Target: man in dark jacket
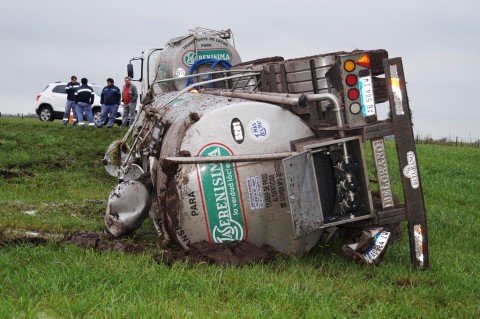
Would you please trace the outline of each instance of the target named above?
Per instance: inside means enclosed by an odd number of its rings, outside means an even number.
[[[77,105],[77,110],[78,124],[80,128],[84,128],[84,120],[83,115],[85,112],[90,127],[94,127],[95,125],[93,117],[91,105],[93,104],[94,100],[94,92],[92,88],[87,85],[89,81],[85,78],[82,78],[81,81],[82,85],[79,87],[75,93],[75,101]]]
[[[65,89],[67,94],[67,99],[65,108],[65,112],[63,118],[62,125],[66,126],[68,122],[71,111],[73,112],[73,123],[71,123],[75,126],[77,122],[76,106],[75,101],[75,93],[79,86],[80,86],[75,75],[74,74],[71,78],[71,82],[68,83]]]
[[[107,123],[108,129],[112,127],[115,121],[116,114],[118,110],[121,99],[121,92],[119,88],[114,85],[114,80],[111,78],[107,78],[107,86],[104,87],[101,93],[101,115],[98,127],[99,128],[103,127],[108,117],[108,121]]]

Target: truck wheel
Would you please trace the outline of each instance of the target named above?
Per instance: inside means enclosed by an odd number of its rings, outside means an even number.
[[[40,110],[39,115],[39,119],[42,121],[52,121],[54,120],[54,116],[52,108],[49,106],[43,106]]]

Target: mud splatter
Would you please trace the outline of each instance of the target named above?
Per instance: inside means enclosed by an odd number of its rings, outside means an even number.
[[[245,241],[232,242],[220,244],[210,243],[206,241],[202,241],[193,244],[189,244],[190,251],[180,251],[171,249],[163,252],[162,254],[154,256],[154,260],[159,263],[170,265],[177,261],[188,261],[197,263],[201,262],[218,265],[233,265],[238,266],[256,263],[266,263],[274,259],[274,252],[267,246],[258,247]]]
[[[241,241],[219,244],[211,243],[204,241],[190,244],[190,250],[186,251],[179,248],[173,247],[166,249],[162,249],[160,244],[154,245],[150,243],[141,242],[131,237],[128,242],[122,240],[114,239],[105,234],[89,231],[79,231],[71,234],[67,234],[63,236],[57,235],[53,236],[61,239],[55,240],[59,245],[70,244],[83,248],[99,251],[112,251],[133,254],[137,254],[147,252],[152,253],[152,257],[155,262],[170,266],[177,261],[186,261],[194,263],[203,263],[219,265],[230,265],[239,266],[256,263],[267,263],[271,261],[275,258],[275,253],[270,247],[266,246],[258,247],[245,241]],[[47,234],[38,234],[32,237],[27,235],[11,237],[7,237],[0,233],[0,247],[8,245],[20,245],[24,244],[43,245],[53,238]]]
[[[144,245],[114,240],[110,240],[102,238],[99,234],[95,232],[80,231],[66,236],[61,242],[72,244],[81,247],[86,248],[90,248],[101,251],[114,251],[130,253],[141,253],[145,251]]]

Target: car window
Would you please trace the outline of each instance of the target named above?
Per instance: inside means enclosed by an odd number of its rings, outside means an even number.
[[[91,86],[95,93],[96,94],[99,96],[101,96],[101,93],[103,88],[99,86]]]
[[[66,94],[65,87],[66,89],[66,85],[58,85],[54,87],[52,91],[53,92],[57,93],[61,93]]]

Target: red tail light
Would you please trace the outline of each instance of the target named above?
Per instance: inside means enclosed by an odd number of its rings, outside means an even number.
[[[38,101],[38,100],[41,96],[41,94],[40,94],[36,96],[36,100]]]
[[[356,85],[358,81],[358,79],[356,75],[354,74],[350,74],[346,77],[346,81],[347,85],[352,86]]]
[[[355,88],[353,88],[348,91],[347,95],[350,100],[356,100],[359,96],[359,91]]]

